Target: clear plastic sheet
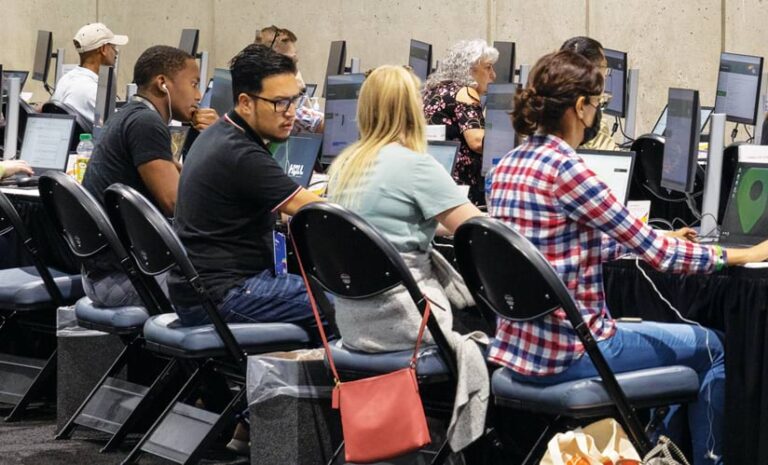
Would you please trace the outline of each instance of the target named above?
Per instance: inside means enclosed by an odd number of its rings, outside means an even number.
[[[307,349],[290,352],[280,352],[248,357],[247,376],[247,395],[249,405],[264,402],[279,396],[306,399],[330,399],[333,386],[333,380],[324,365],[324,349]]]

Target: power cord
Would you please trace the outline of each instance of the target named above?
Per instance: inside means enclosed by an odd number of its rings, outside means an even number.
[[[731,141],[732,143],[735,142],[736,137],[737,137],[739,125],[739,123],[737,123],[731,133]]]
[[[690,320],[682,316],[681,312],[666,299],[660,292],[654,283],[639,263],[640,259],[636,257],[635,265],[645,279],[650,285],[658,297],[675,313],[679,320],[688,324],[696,326],[705,331],[705,343],[710,361],[710,366],[714,366],[714,359],[710,345],[710,330],[706,328],[696,321]],[[721,458],[714,453],[715,442],[713,428],[714,430],[713,419],[714,413],[712,403],[712,383],[709,383],[707,389],[707,399],[708,405],[707,412],[707,416],[709,427],[707,438],[707,452],[706,457],[710,459],[717,460]]]
[[[744,128],[744,129],[748,136],[747,143],[751,143],[754,141],[754,137],[753,136],[750,132],[747,125],[745,123]]]
[[[617,117],[616,120],[620,130],[623,137],[630,142],[634,142],[636,140],[635,139],[628,136],[625,132],[622,124],[620,118]]]

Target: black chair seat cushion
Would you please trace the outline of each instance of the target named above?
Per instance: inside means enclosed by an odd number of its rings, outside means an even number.
[[[168,313],[148,318],[144,326],[144,338],[148,343],[152,343],[192,354],[224,350],[224,344],[212,324],[191,327],[183,326],[175,313]],[[310,339],[306,331],[297,325],[286,323],[237,323],[228,325],[232,333],[239,344],[246,352],[261,347],[300,345],[305,346],[310,344]]]
[[[31,306],[51,303],[51,299],[39,274],[33,266],[18,268],[13,268],[0,270],[0,306]],[[60,290],[65,302],[73,302],[84,295],[82,283],[80,274],[70,275],[54,269],[50,269],[51,274]]]
[[[528,383],[522,383],[512,378],[508,369],[495,370],[492,380],[492,393],[505,404],[525,410],[558,414],[574,413],[579,411],[609,407],[613,404],[599,377],[572,381],[550,386]],[[671,366],[620,373],[615,376],[632,404],[666,405],[665,400],[695,399],[699,389],[698,374],[691,368],[682,366]]]
[[[142,327],[148,318],[148,313],[144,307],[136,306],[108,307],[96,307],[89,298],[85,297],[77,301],[75,305],[75,314],[78,321],[83,321],[95,325],[111,328],[118,330]]]
[[[341,371],[376,374],[392,372],[407,367],[414,350],[373,353],[354,351],[344,347],[340,339],[331,343],[331,350],[337,369]],[[426,346],[421,348],[416,368],[418,376],[427,376],[448,375],[449,371],[436,346]]]

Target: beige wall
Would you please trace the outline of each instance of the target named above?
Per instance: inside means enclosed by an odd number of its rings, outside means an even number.
[[[407,58],[410,37],[433,43],[437,60],[451,43],[464,38],[516,41],[519,63],[533,63],[537,57],[558,47],[568,37],[585,34],[593,36],[609,47],[629,52],[630,66],[640,69],[638,132],[649,131],[666,99],[667,88],[674,86],[700,89],[703,104],[713,104],[718,54],[723,46],[727,51],[768,56],[768,44],[763,35],[768,19],[768,4],[761,0],[528,0],[284,0],[278,3],[261,0],[190,0],[182,1],[117,0],[0,0],[0,62],[8,69],[31,69],[37,28],[54,31],[54,48],[66,47],[68,63],[78,61],[70,38],[84,22],[103,21],[117,33],[129,34],[132,42],[120,50],[119,94],[131,79],[133,63],[142,51],[152,44],[177,44],[182,27],[201,28],[200,48],[211,53],[211,67],[224,66],[239,49],[252,40],[257,28],[273,24],[293,30],[299,37],[300,66],[307,82],[321,82],[325,70],[329,41],[347,39],[348,56],[361,57],[364,70],[385,63],[404,63]],[[29,81],[25,90],[34,92],[37,101],[47,98],[39,83]]]

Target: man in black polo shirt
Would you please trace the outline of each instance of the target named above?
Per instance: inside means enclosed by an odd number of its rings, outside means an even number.
[[[168,124],[172,118],[181,121],[192,121],[201,97],[198,87],[199,69],[194,57],[179,49],[167,46],[153,46],[141,54],[134,67],[134,81],[138,88],[136,96],[119,111],[108,119],[85,174],[83,184],[98,200],[103,200],[103,191],[112,184],[119,182],[134,188],[147,197],[168,217],[173,216],[179,177],[179,167],[173,160]]]
[[[217,302],[220,313],[228,322],[290,322],[312,324],[312,312],[302,279],[295,275],[274,275],[273,231],[277,213],[293,214],[304,204],[322,200],[293,182],[271,156],[266,143],[285,141],[291,133],[301,92],[295,77],[296,67],[292,60],[264,46],[252,44],[241,51],[230,63],[235,108],[199,136],[187,155],[180,181],[174,226],[206,288]],[[171,272],[169,283],[170,294],[183,325],[198,325],[210,322],[203,310],[197,306],[194,293],[177,273]]]

